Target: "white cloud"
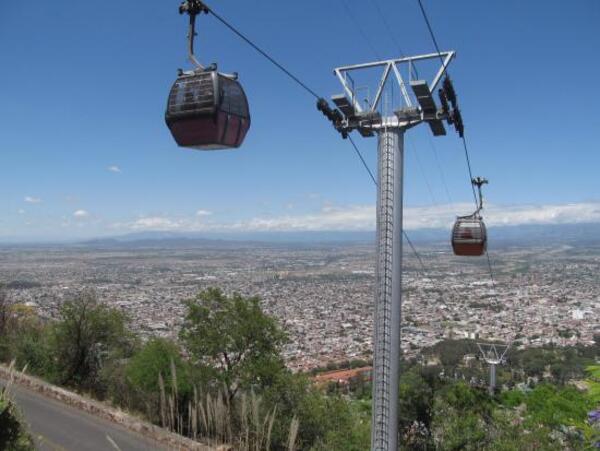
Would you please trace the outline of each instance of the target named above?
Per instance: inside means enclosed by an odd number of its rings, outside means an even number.
[[[18,212],[18,214],[22,215],[26,213],[27,212],[23,209],[19,209]]]
[[[213,214],[211,213],[213,212],[206,210],[201,209],[196,212],[196,216],[201,217],[209,216]]]
[[[43,201],[39,198],[34,197],[30,196],[26,196],[24,199],[25,202],[33,204],[38,204],[42,202]]]
[[[122,172],[119,166],[115,165],[112,165],[108,167],[107,170],[114,173],[120,173]]]
[[[128,223],[113,224],[113,228],[131,230],[196,231],[236,231],[240,232],[279,231],[373,231],[376,225],[374,205],[335,206],[327,203],[318,211],[301,215],[284,214],[279,216],[258,216],[245,220],[225,223],[207,222],[201,219],[208,214],[196,212],[195,217],[181,218],[171,218],[164,216],[143,217]],[[558,224],[600,222],[600,202],[539,205],[516,205],[510,206],[488,205],[483,213],[487,226],[501,226],[535,224]],[[473,203],[458,203],[436,206],[404,207],[404,227],[408,230],[441,228],[450,229],[457,215],[466,215],[473,211]]]
[[[133,222],[125,225],[129,229],[138,231],[151,230],[177,230],[182,229],[182,224],[178,221],[163,217],[147,217],[143,218],[140,218]]]
[[[86,218],[90,215],[88,211],[81,209],[77,210],[73,213],[73,215],[74,217],[80,219]]]

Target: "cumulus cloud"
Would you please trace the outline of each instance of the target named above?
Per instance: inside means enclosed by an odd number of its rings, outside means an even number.
[[[338,206],[327,204],[315,212],[304,214],[284,214],[277,216],[258,216],[245,220],[221,223],[204,221],[206,211],[201,210],[193,217],[170,218],[165,216],[156,216],[140,218],[132,222],[116,224],[112,228],[132,230],[195,231],[209,232],[214,231],[256,232],[267,231],[373,231],[376,225],[374,205],[360,205]],[[484,211],[484,217],[488,226],[503,226],[533,224],[560,224],[600,222],[600,203],[590,202],[586,203],[502,206],[498,205],[488,205]],[[457,215],[465,215],[473,212],[473,203],[457,203],[437,206],[405,207],[404,212],[404,227],[408,230],[445,228],[450,229]]]
[[[76,218],[81,219],[89,217],[89,212],[85,210],[81,209],[74,211],[73,216]]]
[[[115,165],[112,165],[108,167],[107,170],[114,173],[120,173],[122,172],[119,166]]]
[[[30,196],[26,196],[24,199],[25,202],[32,204],[38,204],[42,202],[43,201],[39,198]]]
[[[180,221],[175,220],[164,217],[153,216],[155,217],[148,217],[140,218],[128,224],[125,224],[125,227],[134,230],[138,231],[153,230],[159,230],[163,231],[168,230],[181,230],[183,225]]]
[[[206,210],[201,209],[196,212],[196,216],[200,217],[211,216],[213,212]]]

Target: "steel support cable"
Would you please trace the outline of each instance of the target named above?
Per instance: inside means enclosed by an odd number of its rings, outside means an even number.
[[[348,136],[348,138],[365,169],[368,173],[371,179],[377,188],[378,184],[374,175],[370,168],[368,166],[362,154],[355,143],[351,136]],[[403,230],[403,235],[412,251],[418,261],[422,271],[422,275],[425,276],[426,271],[425,266],[421,257],[405,230]]]
[[[378,186],[377,180],[365,160],[358,147],[350,135],[348,135],[348,138],[362,164],[376,187]],[[348,14],[359,30],[364,40],[371,49],[377,58],[381,59],[362,29],[344,0],[340,0],[342,3]],[[422,259],[409,237],[406,231],[403,228],[403,235],[417,259],[421,268],[423,277],[427,273]],[[402,50],[395,40],[387,22],[375,0],[373,0],[389,33],[396,44],[402,56],[404,55]],[[431,195],[431,189],[429,189],[430,193]]]
[[[449,191],[442,165],[441,165],[437,150],[431,138],[428,136],[428,140],[430,145],[430,149],[432,149],[434,156],[435,161],[437,166],[440,173],[441,179],[444,186],[447,197],[450,204],[453,204],[453,201]]]
[[[472,181],[473,177],[468,148],[466,139],[463,135],[462,140],[463,146],[469,174],[469,180]],[[479,206],[482,199],[478,200],[478,196],[477,196],[474,184],[470,182],[472,190],[475,203],[476,209],[479,209]]]
[[[437,207],[438,203],[436,200],[427,177],[420,159],[412,141],[409,141],[409,145],[414,155],[416,160],[422,176],[432,201],[433,206]]]
[[[219,21],[258,52],[289,77],[310,94],[317,99],[321,98],[318,94],[304,83],[278,62],[265,51],[255,44],[247,37],[211,8],[207,7],[208,11]],[[354,142],[351,136],[348,137],[356,153],[376,187],[378,185],[375,177],[366,162],[362,154]],[[403,234],[416,257],[420,263],[421,267],[425,271],[424,265],[420,256],[417,252],[406,232],[403,229]],[[354,17],[343,0],[342,2],[351,17]]]
[[[207,7],[210,14],[211,14],[219,21],[263,56],[295,82],[314,97],[318,99],[321,97],[281,64],[243,34],[211,8]]]
[[[437,52],[443,67],[447,74],[449,74],[444,63],[444,58],[443,58],[434,32],[424,7],[422,0],[417,0],[420,9],[428,29],[436,51]],[[469,182],[473,191],[473,198],[475,201],[475,208],[479,209],[480,202],[477,199],[477,194],[475,191],[475,187],[471,181],[473,180],[473,172],[471,169],[471,160],[469,157],[469,150],[466,139],[463,133],[462,139],[463,147],[465,151],[465,157],[467,161],[467,167],[469,170]],[[492,281],[492,288],[494,291],[494,295],[497,301],[494,276],[494,272],[492,268],[492,264],[487,249],[485,252],[487,258],[489,271],[490,271],[490,277]]]
[[[427,14],[423,5],[422,0],[417,0],[423,17],[427,27],[435,48],[437,52],[445,72],[449,75],[449,73],[446,68],[440,49]],[[469,184],[473,178],[472,173],[469,154],[466,138],[463,135],[462,140],[464,149],[469,173]],[[477,209],[479,204],[475,190],[473,185],[471,184],[476,207]]]
[[[347,14],[350,18],[354,24],[361,35],[363,39],[367,44],[368,46],[378,59],[382,59],[375,48],[365,32],[364,31],[360,23],[356,18],[347,4],[345,0],[340,0]]]
[[[356,153],[365,169],[368,173],[376,187],[377,186],[377,182],[375,177],[373,173],[366,162],[362,154],[358,148],[354,141],[350,135],[348,135],[348,139],[353,147]]]
[[[378,14],[393,42],[396,47],[397,47],[401,57],[405,58],[405,53],[404,53],[393,32],[392,31],[390,26],[377,1],[378,0],[372,0],[372,2],[375,6],[375,8]],[[414,65],[410,65],[415,79],[419,79],[418,71]]]

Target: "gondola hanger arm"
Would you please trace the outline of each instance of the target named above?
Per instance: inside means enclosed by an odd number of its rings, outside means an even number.
[[[472,179],[471,182],[474,186],[476,186],[478,190],[479,204],[478,208],[475,214],[478,214],[483,208],[482,186],[489,183],[487,179],[478,176]]]
[[[197,59],[194,54],[194,39],[197,34],[195,31],[195,26],[196,16],[202,13],[207,14],[210,10],[204,3],[198,0],[186,0],[179,6],[179,14],[188,14],[189,18],[188,45],[188,58],[197,69],[205,70],[205,68]]]

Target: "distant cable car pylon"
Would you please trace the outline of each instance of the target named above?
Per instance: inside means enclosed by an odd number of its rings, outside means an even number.
[[[494,396],[496,387],[496,366],[505,363],[505,356],[510,348],[510,345],[482,343],[477,343],[481,355],[490,368],[489,373],[489,380],[488,389],[490,396]]]

